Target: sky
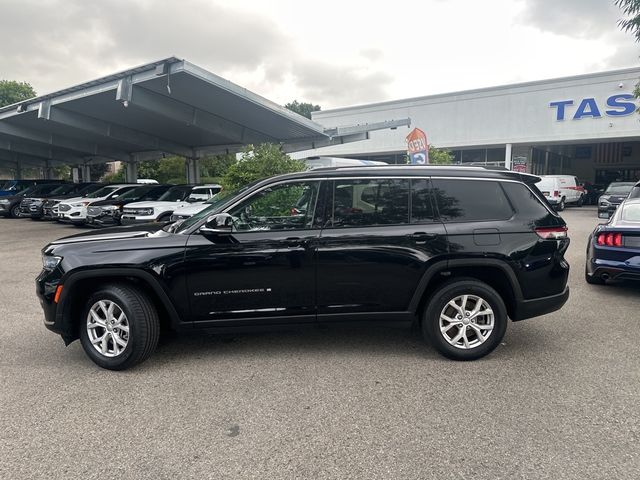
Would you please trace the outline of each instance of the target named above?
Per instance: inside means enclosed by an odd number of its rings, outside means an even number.
[[[621,32],[616,22],[623,16],[612,0],[449,0],[384,1],[330,0],[319,2],[284,0],[257,0],[231,1],[207,0],[0,0],[0,79],[27,81],[40,95],[172,55],[185,59],[282,105],[295,99],[320,105],[324,109],[623,68],[639,66],[640,47],[629,33]]]

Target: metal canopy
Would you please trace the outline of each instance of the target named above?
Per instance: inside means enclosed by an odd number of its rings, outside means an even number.
[[[0,165],[37,165],[39,159],[43,168],[60,164],[86,164],[116,160],[133,163],[142,160],[160,158],[167,154],[181,155],[194,163],[203,155],[238,152],[246,145],[267,142],[282,144],[283,150],[288,152],[366,139],[369,131],[411,124],[409,119],[327,130],[321,125],[286,109],[187,61],[172,57],[46,95],[34,98],[13,105],[0,108]]]

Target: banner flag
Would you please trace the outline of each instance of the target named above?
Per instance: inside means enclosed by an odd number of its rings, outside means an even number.
[[[414,128],[406,138],[407,146],[407,152],[410,159],[410,164],[415,165],[425,165],[429,164],[428,147],[427,138],[425,132],[418,128]]]

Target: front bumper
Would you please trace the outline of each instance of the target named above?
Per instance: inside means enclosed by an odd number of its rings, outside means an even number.
[[[598,205],[598,218],[610,218],[615,212],[616,211],[619,204],[609,204],[605,206],[602,205]]]
[[[156,220],[155,216],[143,217],[135,217],[124,215],[120,218],[121,225],[132,225],[148,223],[155,222]]]
[[[107,214],[103,214],[98,216],[94,216],[88,215],[86,219],[87,225],[99,227],[108,226],[116,226],[120,225],[119,217],[113,215]]]
[[[54,300],[57,287],[58,287],[60,278],[58,276],[47,270],[42,270],[38,277],[36,279],[36,294],[39,300],[44,313],[44,324],[46,328],[56,333],[61,334],[63,333],[58,321],[56,323],[57,308],[58,304]]]
[[[547,314],[560,309],[565,304],[569,297],[569,288],[568,285],[562,293],[545,297],[521,301],[516,304],[512,317],[511,317],[513,321],[519,321]]]

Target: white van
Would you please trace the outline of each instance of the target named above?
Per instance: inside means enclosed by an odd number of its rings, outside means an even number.
[[[576,176],[564,175],[541,175],[542,180],[535,185],[542,193],[546,197],[547,201],[559,211],[563,211],[566,205],[582,206],[584,202],[584,197],[585,193],[584,189],[578,182]]]

